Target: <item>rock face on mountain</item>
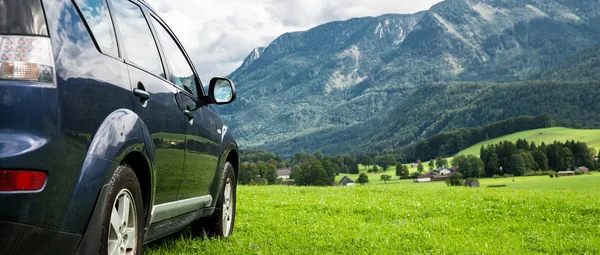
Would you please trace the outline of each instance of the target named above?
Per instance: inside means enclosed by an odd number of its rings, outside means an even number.
[[[582,58],[593,59],[598,50],[593,50],[600,42],[600,2],[595,0],[446,0],[423,12],[407,15],[390,14],[377,17],[356,18],[347,21],[327,23],[304,32],[287,33],[274,40],[267,48],[255,48],[240,67],[229,76],[236,82],[239,97],[235,104],[220,109],[222,116],[231,126],[244,148],[265,149],[281,152],[325,150],[330,153],[354,152],[358,148],[365,148],[364,143],[371,143],[366,148],[380,150],[392,148],[377,146],[378,141],[365,139],[386,132],[402,133],[415,127],[394,127],[383,130],[379,127],[390,115],[408,118],[407,112],[398,112],[399,106],[422,88],[434,83],[460,82],[498,82],[553,79],[582,80],[562,71],[562,66]],[[411,132],[412,139],[407,139],[394,147],[406,145],[430,133]],[[418,109],[427,109],[418,102],[413,102],[415,109],[409,114],[421,114]],[[459,124],[448,122],[448,127],[464,127]]]

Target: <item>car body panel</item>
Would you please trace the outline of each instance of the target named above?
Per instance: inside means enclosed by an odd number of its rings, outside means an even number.
[[[219,153],[219,146],[221,142],[221,129],[222,123],[215,117],[216,115],[207,107],[192,99],[188,96],[182,95],[183,104],[191,109],[198,108],[192,111],[194,118],[188,122],[186,129],[186,148],[184,172],[178,196],[178,200],[183,200],[196,197],[210,195],[214,198],[217,198],[210,191],[212,187],[214,178],[218,167]]]

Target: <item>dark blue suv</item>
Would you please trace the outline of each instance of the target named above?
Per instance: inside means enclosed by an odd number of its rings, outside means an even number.
[[[140,0],[1,0],[0,5],[0,254],[141,254],[143,244],[190,226],[194,233],[225,238],[232,233],[235,215],[236,181],[239,162],[238,149],[231,132],[223,124],[212,105],[232,103],[236,96],[232,82],[224,78],[213,78],[205,92],[189,57],[170,29],[147,4]]]

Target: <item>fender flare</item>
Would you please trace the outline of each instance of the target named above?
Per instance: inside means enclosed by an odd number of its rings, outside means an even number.
[[[127,154],[134,152],[139,152],[146,158],[150,171],[150,196],[153,197],[154,189],[154,171],[155,161],[153,144],[146,126],[139,116],[132,111],[127,109],[119,109],[108,115],[98,129],[91,142],[79,175],[78,180],[72,193],[67,212],[63,225],[74,224],[82,227],[81,232],[87,229],[88,226],[92,224],[90,220],[96,203],[99,201],[100,189],[109,182],[117,167]]]
[[[238,155],[238,162],[230,162],[235,164],[233,165],[239,167],[239,151],[238,146],[231,134],[226,134],[221,145],[219,161],[211,188],[211,196],[214,198],[211,206],[215,207],[221,183],[224,171],[224,166],[227,159],[232,151],[235,151]],[[239,173],[239,169],[236,169],[236,178]]]

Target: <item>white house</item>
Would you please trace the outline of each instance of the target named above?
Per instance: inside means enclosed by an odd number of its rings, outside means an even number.
[[[291,169],[287,168],[277,169],[278,178],[281,179],[290,179]]]
[[[431,182],[431,177],[429,176],[421,176],[417,177],[417,179],[415,179],[415,182]]]

